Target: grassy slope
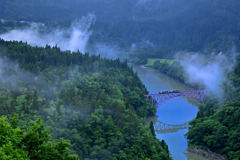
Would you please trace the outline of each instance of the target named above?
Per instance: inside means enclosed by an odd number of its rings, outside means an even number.
[[[165,62],[169,64],[171,64],[175,61],[173,60],[162,59],[154,58],[148,58],[148,63],[144,66],[148,66],[147,67],[153,66],[154,62],[158,60],[160,60],[161,63],[165,63]]]

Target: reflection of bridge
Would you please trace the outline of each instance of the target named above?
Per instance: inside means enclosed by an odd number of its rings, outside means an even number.
[[[164,103],[172,99],[179,97],[191,97],[201,102],[202,102],[205,97],[210,91],[206,90],[200,90],[198,91],[189,91],[174,93],[158,94],[153,94],[145,95],[146,97],[152,101],[152,105],[154,105],[158,108],[159,107]]]
[[[155,125],[155,131],[158,133],[163,133],[172,132],[176,132],[180,129],[188,129],[189,125],[189,123],[191,120],[187,122],[181,124],[173,125],[164,123],[158,120],[157,121]]]

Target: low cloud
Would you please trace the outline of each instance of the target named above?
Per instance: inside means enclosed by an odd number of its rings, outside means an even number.
[[[135,50],[136,48],[136,50],[140,49],[155,48],[155,45],[151,42],[148,40],[142,40],[141,42],[137,43],[132,43],[131,48],[131,50]]]
[[[67,50],[76,51],[78,50],[85,54],[86,50],[86,46],[88,42],[89,37],[92,33],[93,32],[89,31],[90,26],[94,23],[96,19],[94,15],[90,14],[87,16],[83,17],[79,20],[75,20],[71,25],[70,29],[64,30],[58,29],[50,33],[46,34],[41,34],[39,29],[37,28],[33,28],[21,30],[13,30],[4,34],[0,35],[1,38],[8,41],[13,40],[26,42],[31,45],[34,46],[41,46],[45,47],[47,43],[49,46],[53,46],[57,45],[60,49],[64,51]]]
[[[66,30],[56,29],[56,30],[49,33],[41,33],[39,28],[32,28],[21,30],[13,30],[4,34],[0,35],[1,38],[8,41],[13,41],[13,40],[26,42],[31,45],[34,46],[40,46],[45,47],[47,43],[48,45],[53,46],[57,45],[63,51],[68,50],[72,51],[76,51],[78,50],[83,53],[88,52],[91,54],[101,55],[101,57],[107,57],[105,58],[116,59],[119,55],[117,54],[121,51],[120,50],[117,44],[113,45],[107,44],[103,42],[99,42],[95,44],[91,45],[88,44],[89,37],[92,35],[92,31],[90,29],[91,25],[94,25],[96,19],[95,15],[91,14],[87,15],[89,16],[82,17],[80,20],[76,20],[72,23],[70,28]]]
[[[92,46],[88,49],[90,53],[92,53],[98,55],[99,55],[100,53],[101,57],[105,57],[111,59],[115,59],[119,57],[120,49],[117,45],[110,45],[103,43],[99,43],[95,44],[94,46]]]
[[[236,53],[234,49],[232,49],[232,50],[224,54],[219,54],[216,56],[212,56],[211,60],[209,60],[209,57],[207,58],[201,54],[196,54],[182,53],[178,53],[175,58],[180,61],[181,65],[182,65],[187,76],[187,83],[192,84],[196,84],[196,83],[204,85],[206,89],[207,89],[214,93],[219,95],[223,94],[223,91],[221,87],[222,82],[227,79],[227,74],[233,70],[235,66],[237,53]]]
[[[37,90],[43,92],[49,96],[52,96],[57,88],[46,82],[45,80],[41,79],[37,76],[32,73],[22,69],[21,70],[17,62],[14,62],[6,58],[1,58],[0,56],[0,86],[4,88],[6,87],[7,88],[11,90],[11,92],[22,93],[26,92],[25,88],[29,88],[31,90]]]
[[[71,85],[70,81],[65,80],[67,79],[62,79],[56,75],[54,74],[50,75],[52,76],[51,82],[50,80],[46,81],[43,75],[39,74],[34,74],[30,72],[20,68],[20,67],[16,61],[12,61],[9,59],[0,57],[0,87],[7,88],[11,90],[11,92],[21,93],[25,93],[26,91],[25,89],[29,87],[30,91],[37,90],[42,94],[47,96],[50,97],[54,97],[57,91],[61,90],[61,89],[70,85]],[[81,74],[76,74],[79,73],[79,67],[74,66],[74,67],[68,69],[66,73],[66,77],[70,78],[68,79],[77,78],[79,81],[82,77]],[[51,73],[55,73],[56,68]]]

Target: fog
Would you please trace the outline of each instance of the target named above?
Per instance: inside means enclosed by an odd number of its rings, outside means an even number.
[[[53,94],[54,96],[54,91],[56,91],[57,87],[52,85],[53,84],[48,83],[44,80],[42,79],[38,76],[30,72],[20,68],[20,67],[17,62],[12,61],[6,58],[4,58],[0,57],[0,85],[1,87],[11,89],[13,92],[18,93],[26,93],[26,88],[30,89],[30,91],[36,90],[40,91],[45,94],[51,97]],[[55,80],[58,80],[57,76]]]
[[[49,33],[40,33],[40,29],[35,27],[36,28],[31,28],[22,30],[16,29],[0,35],[1,38],[8,41],[13,41],[13,40],[26,42],[33,46],[40,46],[45,47],[47,44],[51,46],[58,46],[63,51],[69,50],[73,52],[79,50],[81,53],[90,52],[90,54],[94,54],[101,55],[101,57],[104,57],[112,59],[115,59],[119,56],[117,55],[121,50],[117,44],[107,44],[103,42],[99,42],[93,45],[88,44],[89,37],[92,35],[92,31],[90,29],[91,25],[94,25],[96,18],[94,14],[90,14],[85,16],[78,20],[72,21],[71,27],[65,30],[57,29]]]
[[[157,47],[153,44],[153,43],[148,40],[142,40],[141,42],[137,43],[132,43],[130,48],[132,51],[142,49],[147,49],[145,48],[150,49]]]
[[[96,20],[95,15],[91,14],[90,14],[86,16],[85,16],[78,20],[76,20],[72,23],[70,28],[66,30],[56,29],[56,30],[46,34],[41,34],[39,28],[31,28],[22,30],[16,29],[18,30],[13,30],[4,34],[0,35],[1,38],[8,41],[13,40],[26,42],[31,45],[34,46],[40,46],[45,47],[47,43],[48,45],[53,46],[57,45],[63,51],[68,50],[75,51],[79,50],[80,52],[85,53],[89,37],[92,33],[93,32],[89,31],[90,26],[94,24],[95,20]]]
[[[100,53],[101,57],[105,57],[111,59],[115,59],[119,56],[118,53],[119,53],[121,49],[117,46],[119,45],[113,45],[102,43],[99,43],[95,44],[95,45],[88,48],[89,52],[98,55],[99,55]]]
[[[224,54],[218,54],[212,57],[211,61],[206,61],[206,57],[202,54],[192,53],[185,53],[181,52],[176,55],[175,59],[180,61],[182,67],[183,67],[187,77],[187,83],[192,84],[200,83],[201,84],[205,86],[205,88],[218,95],[221,96],[223,95],[223,91],[221,87],[223,81],[227,79],[227,75],[233,70],[236,62],[236,58],[237,54],[234,48]]]
[[[52,73],[51,79],[45,79],[43,75],[39,74],[35,74],[31,72],[25,70],[21,68],[17,62],[18,61],[13,61],[7,58],[0,57],[0,87],[7,88],[16,93],[26,93],[26,88],[27,88],[31,91],[38,90],[40,96],[48,97],[51,99],[50,97],[55,97],[56,92],[59,91],[64,88],[70,86],[71,82],[65,79],[65,80],[62,79],[55,74],[54,74],[58,69],[56,68],[51,71]],[[79,67],[75,66],[74,67],[70,67],[65,73],[66,77],[70,78],[68,79],[76,78],[81,81],[82,77]]]

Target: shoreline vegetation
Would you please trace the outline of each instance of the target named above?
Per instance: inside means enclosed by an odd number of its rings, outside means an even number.
[[[240,111],[239,95],[240,85],[239,81],[240,79],[240,57],[236,57],[237,62],[235,68],[227,75],[227,79],[222,82],[222,88],[224,92],[224,96],[220,101],[216,96],[212,95],[205,98],[203,103],[199,106],[199,110],[197,114],[195,119],[190,122],[190,126],[188,131],[185,135],[189,141],[189,145],[194,146],[199,146],[192,148],[188,147],[189,151],[203,156],[207,156],[215,158],[219,156],[222,160],[224,156],[219,155],[226,155],[227,159],[238,160],[240,157],[240,144],[239,140],[240,132],[240,119],[239,121]],[[169,64],[159,60],[156,60],[153,65],[149,66],[150,67],[157,69],[162,73],[167,75],[180,81],[184,83],[186,80],[183,75],[184,75],[184,70],[176,60],[173,64]],[[196,88],[202,88],[203,86],[196,85],[195,89]],[[205,146],[205,149],[201,147],[201,146]],[[216,153],[215,155],[212,153]]]
[[[221,155],[214,153],[210,151],[206,151],[197,147],[193,148],[189,148],[188,146],[187,151],[192,153],[197,154],[205,158],[207,158],[211,160],[228,160],[227,158]]]
[[[144,65],[147,67],[154,67],[154,63],[157,61],[161,61],[159,62],[162,63],[173,64],[175,60],[164,59],[154,58],[148,58],[147,60],[147,64]]]
[[[93,0],[89,1],[79,0],[53,0],[49,1],[37,0],[33,1],[19,0],[10,1],[0,0],[0,35],[16,28],[26,39],[27,43],[13,41],[8,43],[0,39],[0,115],[12,115],[16,112],[19,116],[20,126],[28,125],[31,120],[36,121],[38,116],[45,117],[45,126],[51,126],[50,131],[53,139],[66,138],[72,143],[71,153],[87,159],[129,159],[172,159],[165,143],[159,143],[144,124],[144,117],[153,114],[155,110],[154,106],[150,105],[144,96],[148,92],[136,73],[127,65],[127,61],[121,62],[124,58],[131,59],[134,64],[154,67],[163,73],[186,84],[187,80],[183,69],[177,61],[165,60],[174,58],[174,51],[180,51],[199,52],[203,55],[225,52],[232,49],[233,44],[240,52],[240,0],[216,0],[212,1],[206,0],[163,1],[153,0],[131,0],[115,1]],[[191,144],[197,146],[205,146],[215,152],[227,155],[228,159],[240,159],[240,144],[239,140],[240,134],[240,60],[238,57],[236,69],[227,75],[227,80],[221,84],[225,95],[221,102],[213,95],[207,97],[200,107],[196,118],[191,122],[192,126],[187,134]],[[74,39],[69,46],[77,44],[86,44],[88,53],[81,53],[81,45],[72,50],[73,52],[61,51],[57,40],[52,41],[55,46],[50,46],[44,37],[43,47],[39,44],[34,47],[29,46],[35,34],[40,36],[47,35],[52,40],[52,33],[59,33],[68,39],[74,33]],[[29,37],[21,30],[32,26],[37,28]],[[118,58],[114,60],[106,59],[114,56],[118,49],[121,54],[122,60]],[[195,84],[192,88],[203,89],[203,85]],[[72,26],[77,25],[80,30],[75,33]],[[19,37],[17,33],[13,33],[13,37]],[[102,58],[106,51],[106,58]],[[61,36],[55,39],[62,40]],[[60,30],[65,32],[54,32]],[[153,57],[158,59],[148,59]],[[97,55],[88,55],[93,53]],[[102,50],[102,54],[98,49]]]
[[[187,82],[187,80],[184,75],[185,75],[183,68],[183,67],[180,66],[180,63],[174,60],[165,59],[153,58],[148,58],[146,64],[143,65],[147,67],[153,68],[164,74],[177,80],[183,83],[184,84],[196,89],[203,89],[203,86],[202,86],[198,84],[193,85],[185,82]]]

